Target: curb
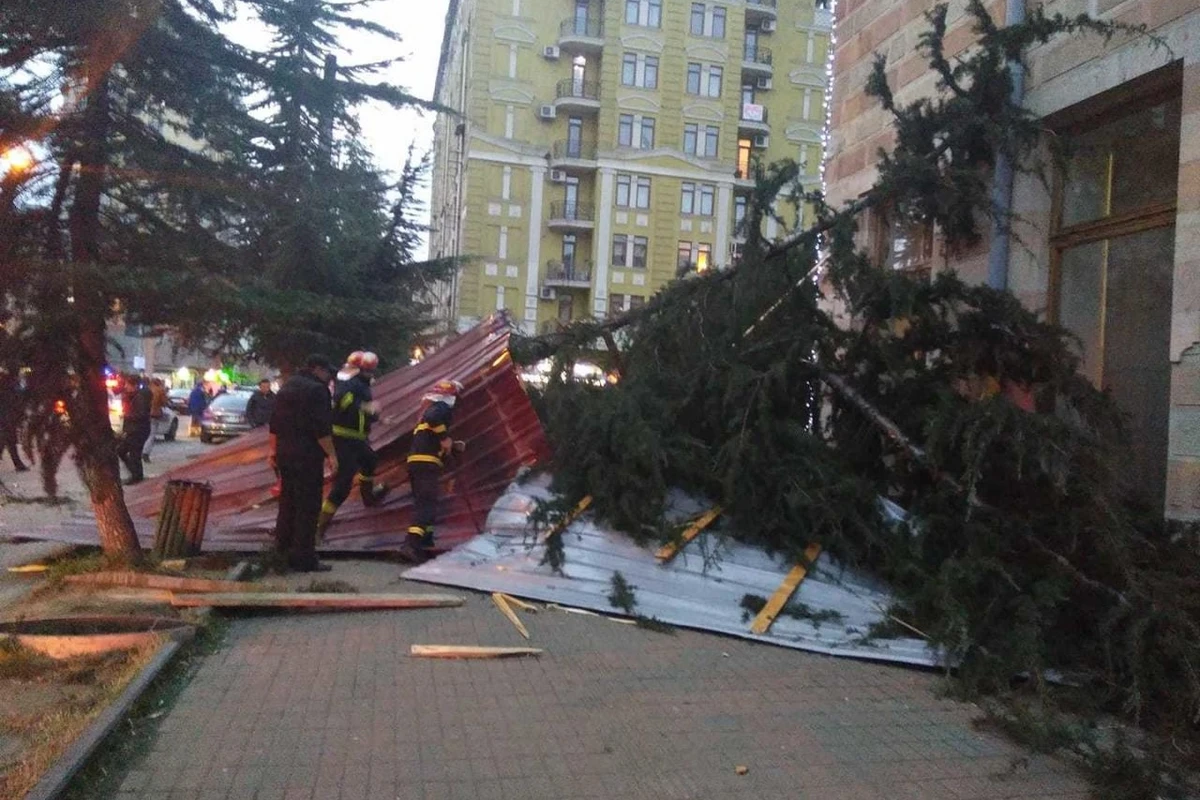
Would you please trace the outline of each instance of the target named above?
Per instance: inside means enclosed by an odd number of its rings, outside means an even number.
[[[69,746],[24,798],[24,800],[55,800],[67,787],[73,778],[159,675],[182,648],[183,642],[167,640],[159,649],[151,660],[132,680],[118,698],[95,719]],[[226,580],[241,580],[249,570],[249,561],[241,561],[226,572]],[[212,613],[212,607],[197,609],[196,616],[202,624]]]

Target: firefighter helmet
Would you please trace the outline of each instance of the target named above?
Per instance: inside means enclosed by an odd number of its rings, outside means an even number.
[[[463,389],[463,385],[459,381],[453,380],[442,380],[435,384],[429,392],[423,396],[423,400],[429,403],[442,402],[452,407],[454,406],[458,395]]]
[[[362,368],[364,358],[366,354],[364,351],[354,351],[347,357],[345,365],[352,368]]]
[[[379,360],[378,356],[374,353],[369,351],[364,351],[356,354],[360,356],[360,358],[358,366],[363,370],[369,372],[373,372],[378,368]]]

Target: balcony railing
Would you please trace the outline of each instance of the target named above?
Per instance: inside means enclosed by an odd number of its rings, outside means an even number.
[[[559,100],[566,98],[575,98],[595,101],[599,101],[600,87],[599,83],[595,81],[586,81],[569,78],[558,81],[556,91],[556,96]]]
[[[752,10],[756,7],[760,7],[773,10],[777,8],[777,0],[747,0],[747,7]]]
[[[594,18],[586,18],[572,17],[563,21],[560,25],[560,38],[570,38],[574,37],[581,38],[602,39],[604,35],[604,28],[602,20]]]
[[[763,46],[749,46],[744,48],[743,60],[745,63],[769,66],[773,64],[773,57],[770,49]]]
[[[547,262],[547,268],[545,280],[546,285],[551,286],[573,287],[586,288],[591,286],[591,263],[577,260],[567,261],[552,260]]]
[[[579,203],[556,203],[551,203],[549,220],[562,220],[584,222],[595,222],[594,208],[591,204]]]
[[[553,143],[551,150],[552,158],[558,160],[571,159],[592,161],[596,160],[596,145],[592,143],[581,142],[569,140],[560,140]]]

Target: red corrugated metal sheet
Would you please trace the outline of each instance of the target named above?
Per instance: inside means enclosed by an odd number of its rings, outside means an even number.
[[[544,460],[549,452],[544,433],[508,354],[509,328],[504,318],[497,315],[452,341],[420,363],[386,375],[375,384],[374,394],[381,407],[381,421],[373,427],[371,443],[380,456],[379,477],[395,488],[380,507],[364,508],[356,490],[343,506],[325,537],[325,551],[358,551],[395,549],[403,539],[412,513],[405,461],[421,398],[437,381],[448,378],[461,381],[465,388],[456,406],[451,435],[469,442],[466,454],[447,463],[437,533],[438,548],[454,546],[479,532],[490,508],[522,466]],[[127,490],[126,499],[144,544],[150,543],[165,483],[169,478],[210,482],[214,488],[204,550],[257,550],[270,543],[277,505],[269,493],[276,479],[267,465],[267,433],[263,430],[244,435],[181,467]],[[95,527],[80,519],[68,525],[63,539],[95,544]]]

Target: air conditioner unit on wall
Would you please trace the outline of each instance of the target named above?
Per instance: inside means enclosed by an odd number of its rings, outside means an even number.
[[[754,136],[753,142],[753,146],[757,148],[765,148],[769,146],[769,134],[758,134]]]
[[[756,79],[756,89],[767,90],[772,89],[772,78],[764,76]]]
[[[538,116],[542,119],[547,120],[552,120],[556,118],[556,108],[554,105],[547,104],[539,106]]]
[[[552,60],[557,60],[560,56],[560,50],[558,46],[552,45],[546,45],[543,50],[543,57]]]
[[[773,20],[764,20],[760,25],[760,30],[765,33],[773,33],[776,29],[776,22]]]
[[[540,286],[539,298],[542,300],[546,300],[550,301],[555,300],[557,296],[556,291],[554,288],[546,286]]]
[[[565,183],[568,178],[567,172],[563,170],[551,170],[549,175],[550,177],[550,181],[554,183]]]

